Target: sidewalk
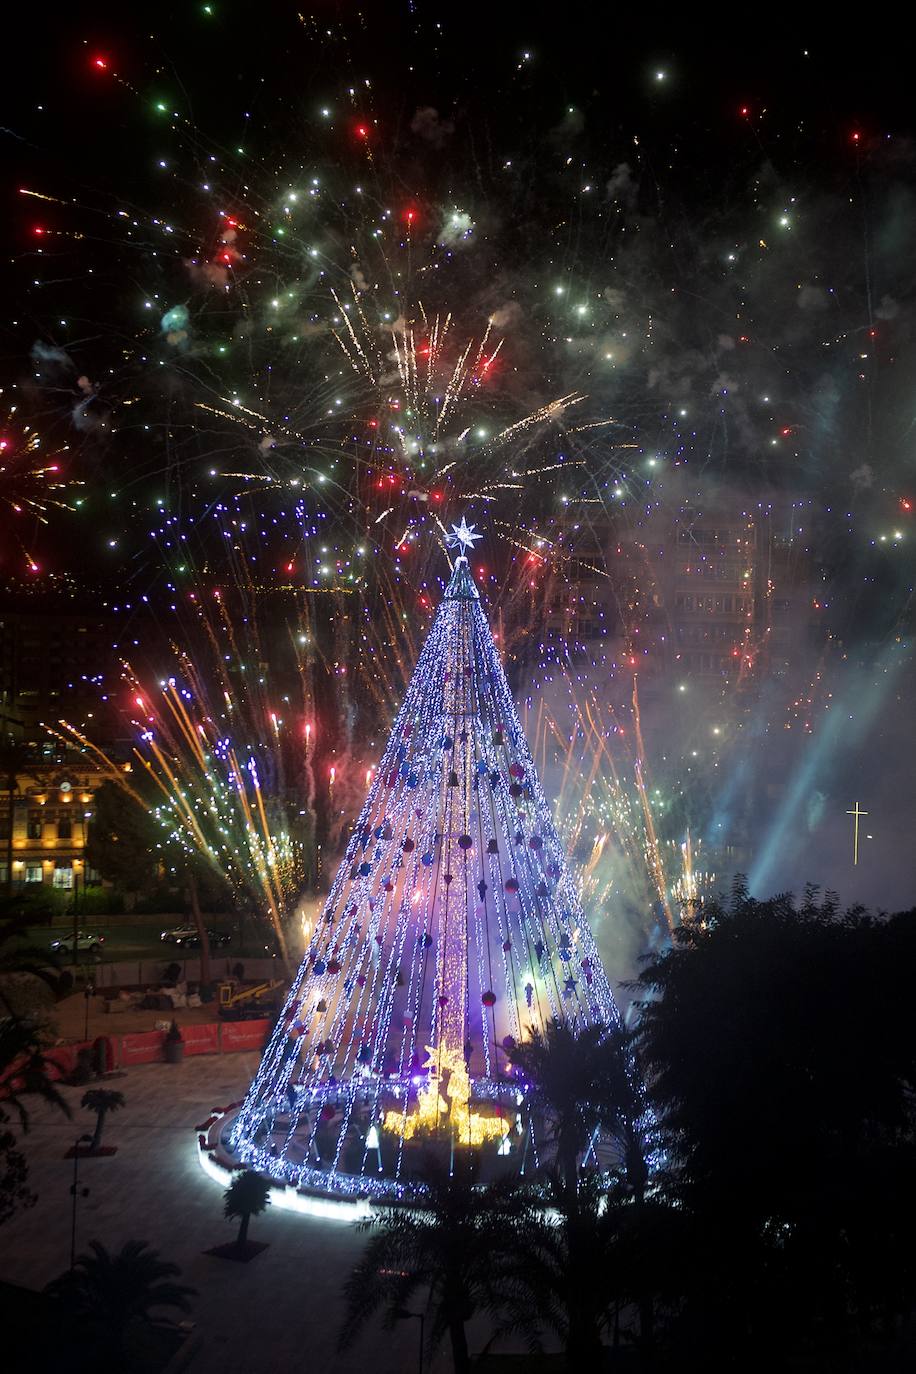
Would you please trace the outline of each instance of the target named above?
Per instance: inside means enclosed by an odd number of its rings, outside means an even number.
[[[411,1374],[416,1367],[416,1322],[402,1321],[390,1335],[373,1322],[352,1350],[338,1356],[335,1348],[342,1314],[341,1288],[365,1241],[350,1225],[269,1211],[251,1221],[251,1239],[269,1242],[269,1248],[247,1265],[205,1257],[202,1251],[234,1237],[237,1225],[223,1219],[221,1191],[198,1167],[194,1128],[212,1109],[242,1097],[259,1063],[256,1054],[201,1056],[178,1065],[154,1064],[134,1068],[110,1084],[126,1097],[126,1106],[106,1121],[105,1143],[119,1147],[114,1157],[84,1160],[79,1181],[92,1191],[78,1206],[77,1251],[94,1238],[115,1249],[128,1239],[145,1240],[182,1268],[181,1280],[199,1289],[191,1317],[203,1342],[190,1367],[190,1374],[365,1374]],[[30,1184],[40,1197],[34,1209],[17,1213],[0,1231],[0,1278],[38,1289],[69,1264],[72,1164],[62,1157],[77,1135],[92,1127],[94,1118],[78,1106],[83,1088],[61,1090],[75,1113],[71,1120],[39,1103],[30,1104],[33,1127],[23,1143],[30,1163]],[[445,1374],[452,1367],[445,1347],[434,1362],[423,1365],[429,1374]],[[471,1350],[480,1349],[487,1337],[484,1329],[471,1331]]]

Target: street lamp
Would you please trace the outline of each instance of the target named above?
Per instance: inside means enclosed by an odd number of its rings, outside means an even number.
[[[90,1003],[95,991],[95,987],[92,981],[87,981],[84,991],[85,1007],[85,1016],[84,1041],[88,1041],[89,1037],[89,1023]]]
[[[80,1155],[80,1146],[84,1144],[92,1144],[93,1137],[87,1133],[78,1137],[75,1142],[73,1151],[74,1165],[74,1176],[70,1191],[72,1196],[70,1266],[71,1272],[75,1266],[76,1246],[77,1203],[79,1197],[87,1198],[90,1190],[86,1187],[80,1189],[78,1175]]]
[[[74,861],[73,872],[73,959],[74,966],[78,964],[78,905],[79,881],[79,874],[76,868],[76,861]]]
[[[425,1314],[421,1312],[415,1312],[402,1308],[396,1310],[394,1315],[397,1320],[417,1319],[419,1322],[419,1341],[418,1364],[418,1374],[422,1374],[423,1368],[424,1334]]]

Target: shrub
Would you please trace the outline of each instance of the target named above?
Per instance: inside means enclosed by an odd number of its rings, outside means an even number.
[[[69,894],[42,883],[28,884],[18,892],[0,901],[0,919],[20,918],[28,923],[51,922],[55,916],[64,915],[69,899]]]
[[[124,910],[124,899],[122,894],[111,889],[100,886],[91,886],[80,890],[77,899],[77,915],[82,916],[101,916],[122,914]],[[67,907],[68,914],[73,914],[74,905],[72,898]]]

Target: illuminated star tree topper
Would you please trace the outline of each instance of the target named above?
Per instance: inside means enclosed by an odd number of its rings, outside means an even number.
[[[460,556],[465,558],[467,549],[473,550],[474,544],[482,538],[482,534],[476,533],[476,525],[467,526],[466,517],[462,516],[460,525],[452,525],[452,533],[446,537],[449,547],[460,547]]]

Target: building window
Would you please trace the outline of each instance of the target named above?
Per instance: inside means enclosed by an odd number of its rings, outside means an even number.
[[[73,870],[71,866],[58,866],[53,870],[52,886],[57,889],[72,890],[73,886]]]
[[[59,840],[70,840],[72,837],[72,820],[70,816],[62,816],[58,819],[57,826],[57,835]]]
[[[0,865],[0,885],[4,885],[7,883],[9,874],[8,865],[3,861]]]
[[[27,839],[42,839],[42,815],[41,811],[31,811],[28,813],[27,828]]]
[[[25,869],[25,880],[26,884],[41,884],[43,880],[42,864],[26,864]]]

